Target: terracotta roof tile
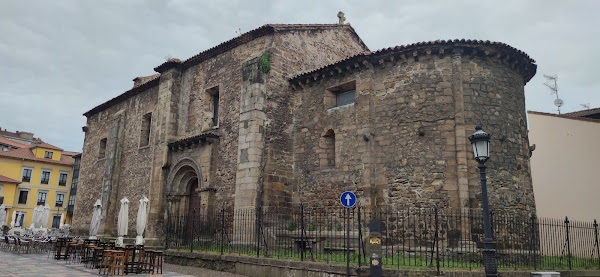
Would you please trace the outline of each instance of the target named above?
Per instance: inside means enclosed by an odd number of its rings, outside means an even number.
[[[0,137],[0,143],[8,144],[9,145],[19,148],[29,148],[33,146],[31,145],[21,143],[8,139],[7,139],[4,137]]]
[[[591,109],[579,111],[567,113],[563,114],[565,115],[579,117],[583,117],[595,114],[600,114],[600,108],[594,108],[592,109]]]
[[[35,161],[55,164],[66,165],[71,165],[74,163],[74,159],[67,155],[61,155],[61,160],[59,161],[49,159],[37,158],[33,153],[30,148],[23,148],[21,149],[15,149],[7,151],[0,152],[0,157],[29,160],[30,161]]]
[[[41,142],[37,144],[32,146],[32,148],[39,147],[41,147],[49,149],[62,151],[64,150],[60,148],[55,146],[42,141]]]
[[[532,114],[548,116],[575,120],[591,122],[598,123],[600,123],[600,119],[594,119],[581,117],[569,115],[570,114],[556,114],[548,113],[533,111],[527,111],[527,113]]]
[[[362,57],[376,57],[380,55],[395,52],[413,51],[423,47],[432,46],[468,46],[487,45],[495,47],[500,50],[507,50],[522,57],[534,67],[533,72],[530,76],[524,76],[528,82],[532,78],[535,73],[535,67],[536,69],[535,60],[531,59],[526,53],[511,46],[503,43],[486,40],[482,40],[458,39],[453,40],[439,40],[424,42],[419,42],[411,44],[385,48],[369,52],[363,52],[346,58],[313,70],[294,76],[289,79],[290,81],[303,78],[325,69],[333,67],[340,64],[359,59]]]
[[[211,58],[228,51],[236,47],[266,35],[274,33],[278,31],[299,30],[348,28],[367,51],[369,49],[360,38],[353,28],[348,24],[267,24],[238,36],[199,53],[182,62],[176,59],[170,60],[154,68],[155,71],[160,73],[170,68],[180,66],[184,68],[188,68],[200,63],[205,60]],[[106,109],[111,106],[157,85],[160,77],[156,78],[133,88],[93,108],[83,115],[87,117]]]
[[[21,182],[5,176],[4,175],[0,175],[0,182],[5,183],[17,183],[17,184],[21,183]]]
[[[81,152],[67,151],[63,151],[62,153],[63,155],[72,156],[70,157],[76,156],[81,154]]]

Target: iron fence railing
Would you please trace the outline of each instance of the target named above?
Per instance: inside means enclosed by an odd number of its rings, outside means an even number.
[[[327,208],[308,208],[301,206],[293,209],[246,210],[230,210],[222,209],[209,212],[193,212],[182,216],[168,215],[165,232],[165,248],[218,253],[247,255],[282,259],[305,260],[342,264],[346,262],[345,250],[349,248],[351,265],[367,265],[370,256],[365,249],[366,239],[369,235],[368,225],[371,220],[381,220],[382,265],[389,268],[431,268],[482,269],[483,223],[481,210],[469,209],[464,210],[411,208],[396,210],[369,211],[358,207],[350,209],[333,207]],[[505,212],[492,212],[492,225],[496,251],[497,264],[500,269],[553,269],[600,268],[600,250],[598,246],[598,223],[594,222],[575,221],[540,218],[525,213]],[[349,245],[347,245],[347,212],[350,220]]]

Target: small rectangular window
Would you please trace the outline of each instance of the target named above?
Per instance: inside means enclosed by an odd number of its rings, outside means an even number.
[[[325,95],[323,103],[326,109],[348,105],[356,102],[356,81],[352,81],[338,86],[327,89],[327,93]]]
[[[67,183],[68,173],[60,173],[59,177],[59,181],[58,185],[61,186],[66,186]]]
[[[49,171],[43,170],[41,176],[40,184],[49,184],[50,178],[50,176],[51,172]]]
[[[47,158],[52,159],[53,152],[47,151],[45,151],[45,153],[44,157]]]
[[[32,169],[30,168],[23,168],[22,178],[22,182],[29,182],[31,181]]]
[[[104,138],[100,140],[99,151],[98,158],[100,159],[105,158],[105,154],[107,143],[107,138]]]
[[[140,141],[140,147],[146,146],[149,145],[151,129],[151,123],[152,115],[153,114],[149,113],[142,116],[141,128]]]
[[[47,196],[47,192],[38,192],[37,205],[45,205],[46,203]]]
[[[353,103],[355,102],[355,90],[350,90],[348,91],[347,91],[339,93],[336,94],[336,106],[341,106]]]
[[[28,191],[26,190],[20,190],[19,193],[18,204],[27,204],[28,195]]]

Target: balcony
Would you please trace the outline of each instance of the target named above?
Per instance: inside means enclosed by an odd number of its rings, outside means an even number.
[[[43,184],[48,184],[49,183],[49,179],[42,179],[41,182]]]
[[[59,201],[55,203],[55,207],[63,207],[63,202],[61,201]]]
[[[58,185],[61,186],[66,186],[66,181],[60,180],[62,181],[59,181]]]
[[[44,201],[38,201],[37,203],[38,207],[39,205],[43,205],[42,206],[46,204],[46,202]],[[27,203],[23,203],[21,204],[25,204]]]
[[[30,182],[31,177],[29,176],[23,176],[22,178],[22,182]]]

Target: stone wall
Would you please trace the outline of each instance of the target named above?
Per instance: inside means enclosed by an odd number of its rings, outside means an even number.
[[[290,90],[287,80],[292,73],[323,66],[341,58],[365,50],[365,46],[348,25],[331,25],[323,27],[285,27],[274,34],[258,36],[244,42],[228,50],[196,63],[171,59],[155,69],[161,76],[145,84],[139,84],[131,90],[89,111],[82,163],[81,193],[75,213],[74,227],[80,235],[87,233],[93,204],[96,198],[103,198],[103,213],[106,217],[102,222],[100,235],[115,236],[116,216],[119,210],[118,200],[127,196],[130,201],[130,219],[136,217],[138,199],[145,194],[150,200],[146,236],[155,239],[161,237],[166,212],[184,213],[191,182],[197,176],[199,183],[198,190],[207,209],[222,207],[254,208],[261,199],[274,205],[283,205],[290,200],[289,194],[280,191],[280,184],[291,184],[285,178],[292,178],[290,131],[291,117],[289,105]],[[144,118],[150,112],[152,116],[149,146],[139,147]],[[213,120],[214,108],[212,103],[216,93],[219,97],[218,123]],[[102,139],[106,139],[106,158],[98,159],[97,154]],[[271,70],[263,72],[260,67],[264,54],[270,54],[268,60]],[[263,197],[258,193],[263,189],[263,176],[271,176],[266,186],[269,192]],[[130,220],[130,234],[135,233],[135,220]],[[252,77],[244,71],[253,66]]]
[[[141,123],[143,115],[150,113],[155,113],[158,87],[154,86],[126,101],[113,106],[88,118],[87,127],[80,168],[82,173],[79,178],[79,185],[72,225],[75,233],[86,235],[88,232],[94,203],[97,199],[102,198],[102,185],[108,173],[110,180],[115,180],[110,191],[104,192],[112,195],[111,202],[116,203],[125,195],[131,202],[129,208],[129,218],[135,218],[137,214],[138,201],[142,195],[148,195],[148,184],[150,180],[151,165],[148,161],[152,161],[153,143],[145,147],[139,147]],[[121,133],[113,149],[106,149],[115,155],[111,160],[107,152],[104,158],[99,158],[100,139],[109,139],[111,124],[116,124],[114,119],[120,117],[119,128]],[[105,203],[103,203],[103,216],[106,222],[104,227],[112,235],[116,225],[118,210],[113,207],[108,211]],[[135,220],[130,223],[130,230],[135,230]],[[105,172],[108,167],[113,168],[111,172]],[[149,140],[153,140],[152,134]]]
[[[409,51],[410,59],[400,51],[374,57],[366,55],[364,59],[341,64],[329,72],[308,73],[307,76],[319,76],[311,80],[294,83],[294,166],[300,183],[295,191],[299,201],[314,206],[337,206],[337,198],[345,189],[357,192],[360,205],[372,208],[381,207],[430,207],[436,205],[443,207],[462,208],[479,207],[480,183],[468,136],[474,132],[475,125],[482,124],[487,132],[493,134],[492,159],[488,162],[491,206],[495,209],[535,210],[528,166],[526,127],[524,123],[524,76],[514,66],[497,59],[472,54],[481,51],[494,51],[483,46],[479,50],[472,47],[458,47],[432,54],[432,50]],[[356,88],[356,103],[334,108],[335,92],[341,87]],[[328,155],[324,140],[333,134],[335,139],[335,165],[324,166],[323,160]]]
[[[265,134],[266,148],[264,152],[265,157],[262,179],[264,183],[262,202],[265,207],[280,208],[288,207],[293,203],[297,204],[300,198],[292,196],[301,182],[298,175],[294,173],[293,146],[294,138],[294,127],[297,123],[293,115],[294,111],[292,99],[296,93],[291,88],[287,79],[306,71],[321,67],[342,59],[369,50],[350,28],[344,29],[331,29],[316,31],[303,30],[284,32],[275,37],[274,46],[271,52],[271,71],[268,75],[264,110],[266,115],[265,128]]]
[[[95,199],[102,198],[104,219],[100,229],[101,235],[115,236],[119,199],[126,196],[130,201],[130,234],[134,234],[138,200],[145,194],[150,200],[146,238],[161,239],[167,212],[185,215],[191,186],[197,178],[202,212],[219,208],[252,209],[261,207],[279,209],[302,203],[316,207],[337,205],[340,192],[351,190],[357,193],[360,205],[371,208],[432,207],[470,208],[479,206],[479,180],[468,137],[479,123],[492,135],[492,159],[488,162],[491,208],[535,210],[530,177],[523,86],[535,73],[535,66],[526,55],[506,45],[486,42],[435,42],[370,52],[348,25],[275,25],[259,28],[184,61],[172,59],[154,69],[161,75],[87,112],[88,120],[81,165],[80,187],[73,222],[75,232],[86,235]],[[354,89],[355,102],[336,107],[336,93]],[[142,143],[144,137],[151,116],[149,141]],[[218,121],[214,117],[214,99],[218,99]],[[99,154],[102,144],[106,146],[102,159]]]

